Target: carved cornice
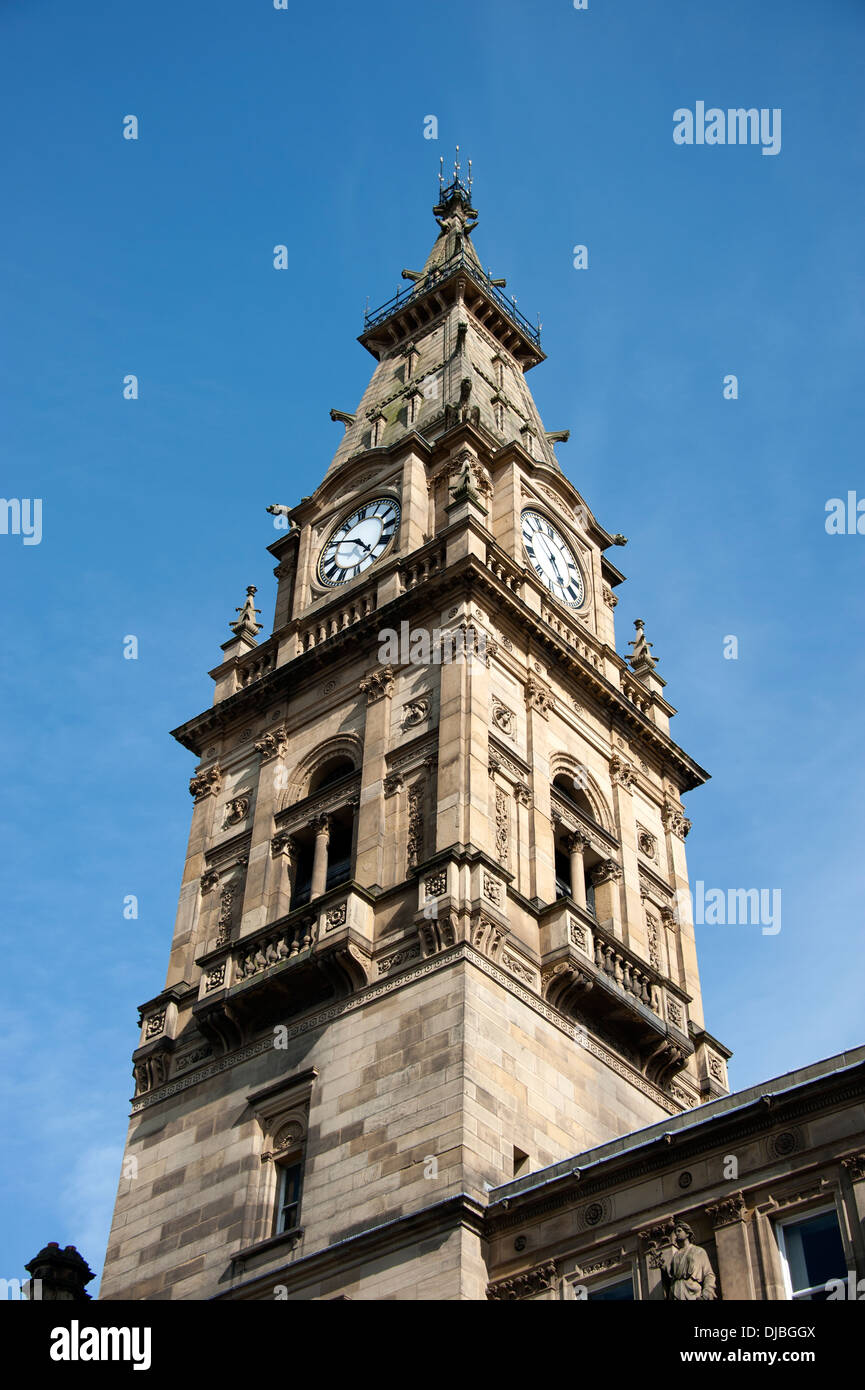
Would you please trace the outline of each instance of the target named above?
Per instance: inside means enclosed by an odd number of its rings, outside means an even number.
[[[551,1261],[523,1273],[489,1284],[487,1288],[487,1296],[489,1300],[517,1300],[531,1297],[555,1287],[556,1281],[556,1269],[555,1262]]]

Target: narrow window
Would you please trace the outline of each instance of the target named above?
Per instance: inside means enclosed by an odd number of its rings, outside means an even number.
[[[279,1165],[277,1195],[276,1234],[280,1234],[298,1227],[299,1221],[302,1166],[300,1160]]]

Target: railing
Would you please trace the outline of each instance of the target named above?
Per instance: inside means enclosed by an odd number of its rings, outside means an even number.
[[[403,591],[410,590],[425,582],[441,572],[444,567],[445,559],[445,548],[440,548],[415,559],[409,560],[400,567],[401,585]]]
[[[233,984],[249,979],[274,965],[278,965],[308,951],[315,941],[316,929],[316,917],[311,914],[297,924],[276,930],[259,938],[247,947],[241,942],[235,956]]]
[[[488,547],[485,560],[486,566],[494,576],[510,590],[515,593],[519,593],[524,577],[523,573],[517,569],[511,564],[503,560]]]
[[[262,648],[253,655],[238,664],[236,672],[237,686],[239,690],[245,688],[250,684],[275,669],[277,653],[275,643]]]
[[[374,593],[368,590],[337,611],[323,614],[313,619],[306,628],[298,632],[299,653],[308,651],[347,629],[367,616],[374,610]]]
[[[561,617],[553,610],[544,606],[542,613],[544,621],[571,647],[585,660],[597,669],[601,667],[600,657],[583,637],[561,619]]]
[[[373,311],[364,311],[364,331],[368,330],[383,322],[414,299],[417,299],[448,278],[457,270],[464,272],[488,294],[511,322],[540,349],[540,329],[532,325],[516,307],[515,301],[504,294],[463,250],[438,268],[433,270],[411,288],[398,292],[390,299]]]

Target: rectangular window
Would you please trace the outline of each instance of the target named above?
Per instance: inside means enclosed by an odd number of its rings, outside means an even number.
[[[587,1292],[587,1301],[635,1301],[632,1277],[627,1278],[590,1286]]]
[[[279,1165],[277,1216],[276,1235],[293,1229],[299,1225],[300,1196],[302,1167],[301,1162]]]
[[[831,1279],[847,1279],[847,1267],[836,1210],[832,1208],[777,1224],[777,1233],[788,1298],[793,1300],[812,1301],[826,1301],[829,1295],[826,1286]]]

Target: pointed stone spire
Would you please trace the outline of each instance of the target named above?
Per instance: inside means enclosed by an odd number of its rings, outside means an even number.
[[[256,620],[256,615],[262,611],[254,607],[254,597],[257,591],[256,586],[247,586],[247,597],[242,608],[236,608],[236,612],[241,615],[239,619],[229,624],[236,637],[247,636],[256,637],[262,626]]]
[[[651,673],[657,665],[657,659],[650,654],[653,644],[648,642],[645,637],[643,619],[637,619],[634,624],[637,636],[628,644],[634,648],[628,659],[635,674],[639,676]]]

